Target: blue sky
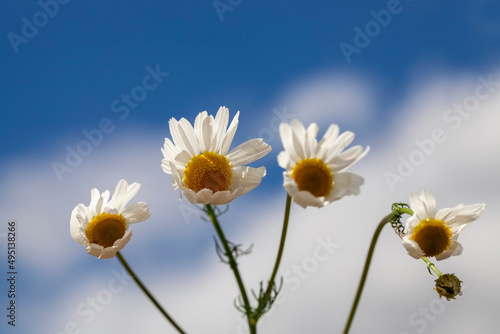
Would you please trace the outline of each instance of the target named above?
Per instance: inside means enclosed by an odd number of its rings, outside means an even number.
[[[143,185],[136,199],[149,202],[153,215],[150,222],[134,226],[134,236],[123,253],[192,333],[214,325],[212,333],[238,333],[239,319],[231,304],[236,293],[230,271],[218,263],[212,244],[212,229],[194,216],[183,217],[177,194],[170,186],[170,177],[160,170],[163,137],[168,137],[168,119],[184,117],[191,121],[204,109],[213,115],[222,104],[230,109],[230,117],[241,111],[235,144],[260,135],[273,146],[273,151],[254,166],[266,165],[268,173],[261,186],[235,202],[225,217],[226,230],[235,242],[255,243],[255,251],[242,266],[252,287],[269,275],[277,242],[285,196],[276,156],[282,148],[275,125],[296,117],[305,123],[318,122],[321,136],[331,122],[356,133],[355,144],[372,147],[371,152],[353,169],[367,180],[360,196],[350,197],[321,210],[293,208],[297,226],[292,230],[282,272],[309,257],[319,238],[331,235],[340,244],[339,251],[296,289],[284,290],[287,300],[262,325],[262,333],[313,329],[318,333],[341,330],[348,308],[333,301],[352,299],[371,232],[392,202],[408,200],[408,193],[430,188],[445,207],[482,202],[489,204],[481,226],[467,229],[464,235],[464,255],[450,260],[449,270],[465,273],[469,286],[461,308],[454,303],[427,324],[426,333],[435,333],[459,317],[465,320],[454,325],[457,332],[469,333],[468,321],[490,333],[495,322],[491,309],[498,310],[498,294],[483,288],[500,277],[493,245],[496,228],[493,219],[498,210],[498,133],[500,96],[494,83],[485,88],[484,81],[500,79],[500,3],[492,1],[351,1],[281,2],[259,1],[91,1],[45,0],[4,2],[0,4],[1,59],[0,186],[0,235],[5,232],[8,218],[19,221],[19,321],[16,329],[0,324],[10,332],[58,333],[73,320],[83,332],[140,329],[140,324],[126,321],[116,325],[116,318],[132,311],[151,322],[147,332],[170,330],[131,283],[89,323],[75,312],[80,303],[97,294],[121,268],[116,260],[100,261],[89,256],[69,236],[69,215],[76,204],[90,202],[90,188],[113,189],[121,177]],[[424,265],[409,258],[395,236],[389,233],[379,251],[397,257],[374,263],[372,289],[368,287],[352,332],[381,327],[381,332],[413,333],[420,328],[407,320],[416,310],[436,303]],[[447,137],[403,181],[390,185],[387,172],[397,174],[401,159],[408,159],[437,128]],[[490,95],[465,115],[449,110],[470,100],[478,86]],[[303,303],[316,303],[308,315],[310,322],[282,323],[297,316]],[[401,319],[389,325],[380,319],[391,315],[378,312],[377,300],[398,313]],[[406,309],[400,309],[401,295],[388,290],[406,291],[405,282],[413,283]],[[203,304],[221,307],[224,312],[200,316]],[[71,150],[89,152],[69,166],[66,158]],[[479,308],[484,312],[480,322],[467,317],[467,312]],[[396,288],[382,279],[388,271],[402,284]],[[481,279],[476,270],[493,267],[490,277]],[[348,45],[357,51],[346,56],[341,45]],[[329,282],[338,284],[325,291],[318,288]],[[55,172],[55,166],[65,165],[69,170]],[[215,301],[209,290],[217,291],[221,297]],[[347,220],[360,221],[354,230]],[[54,312],[47,310],[47,304],[54,305]]]

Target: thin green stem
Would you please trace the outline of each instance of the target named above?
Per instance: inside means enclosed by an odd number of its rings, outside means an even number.
[[[182,334],[186,334],[181,328],[173,319],[162,307],[141,281],[132,269],[128,264],[120,252],[117,252],[117,256],[120,262],[129,274],[134,280],[140,288],[147,296],[158,309],[172,325],[172,326],[176,328],[178,332]]]
[[[271,296],[275,282],[275,280],[281,260],[284,249],[287,232],[288,225],[290,213],[292,199],[290,195],[287,195],[286,205],[285,209],[283,226],[280,243],[274,268],[270,279],[268,283],[267,289],[264,295],[264,300],[268,301]]]
[[[425,257],[422,257],[422,259],[428,266],[428,268],[432,269],[437,275],[439,277],[443,275],[432,262]]]
[[[233,255],[223,231],[218,221],[217,217],[211,204],[206,204],[207,212],[211,220],[221,242],[224,248],[226,255],[228,258],[230,266],[234,273],[240,292],[242,297],[250,331],[250,334],[256,334],[256,328],[255,324],[251,321],[252,315],[252,309],[250,305],[248,297],[245,289],[243,281],[239,272],[237,263]]]
[[[409,216],[413,216],[414,213],[412,209],[403,207],[401,207],[400,209],[399,207],[399,211],[402,213],[405,213],[411,215]]]
[[[351,310],[350,314],[343,333],[346,334],[348,333],[356,311],[367,276],[371,260],[373,255],[377,240],[381,232],[383,227],[388,223],[389,223],[393,215],[393,212],[382,219],[377,228],[373,236],[367,256],[364,267],[360,282],[358,288]]]

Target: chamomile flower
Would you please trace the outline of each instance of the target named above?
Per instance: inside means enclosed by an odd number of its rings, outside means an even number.
[[[422,257],[436,257],[436,261],[446,259],[453,255],[460,255],[463,248],[457,240],[459,233],[471,222],[478,219],[487,205],[481,203],[465,206],[461,204],[453,208],[440,209],[436,213],[436,202],[432,193],[427,190],[423,190],[419,196],[414,193],[410,193],[410,206],[414,213],[406,222],[405,235],[402,239],[403,244],[410,256],[418,259]]]
[[[365,149],[358,145],[343,151],[353,140],[355,135],[350,130],[339,135],[339,127],[335,124],[330,125],[322,139],[318,143],[317,138],[318,127],[314,122],[306,129],[300,121],[294,119],[290,124],[280,123],[280,134],[284,149],[278,156],[278,164],[286,170],[283,172],[285,189],[295,202],[304,207],[310,206],[321,207],[326,205],[347,195],[359,194],[360,188],[364,181],[361,176],[344,171],[358,161],[369,151],[369,146]]]
[[[182,192],[191,203],[220,205],[228,203],[258,186],[266,173],[265,167],[253,168],[244,165],[254,161],[264,156],[271,151],[271,147],[261,139],[251,139],[229,151],[230,146],[237,128],[239,112],[235,115],[228,129],[229,113],[227,108],[221,106],[215,117],[208,115],[206,111],[199,113],[194,122],[194,128],[184,117],[178,121],[173,118],[168,122],[173,142],[167,137],[162,150],[164,158],[161,165],[164,172],[172,175],[172,183],[175,189],[179,189],[182,198]]]
[[[88,254],[92,255],[101,259],[105,259],[114,257],[117,251],[121,250],[130,240],[132,233],[129,229],[129,225],[147,220],[150,216],[149,206],[143,202],[134,203],[126,207],[127,203],[136,195],[141,185],[137,183],[128,184],[128,182],[122,179],[118,183],[110,201],[109,199],[110,193],[106,190],[102,194],[95,188],[91,190],[91,198],[90,205],[78,204],[72,212],[70,223],[70,231],[72,238],[86,248]]]

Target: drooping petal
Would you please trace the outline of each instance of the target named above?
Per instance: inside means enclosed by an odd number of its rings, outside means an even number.
[[[402,241],[403,245],[407,251],[409,255],[416,259],[419,259],[424,256],[424,253],[415,241],[411,240],[408,236],[403,236]]]
[[[329,203],[340,199],[345,196],[352,195],[358,195],[360,192],[360,188],[364,183],[364,179],[360,176],[356,174],[347,172],[341,172],[333,175],[333,185],[332,189],[326,199]]]
[[[458,242],[454,240],[452,240],[450,244],[449,249],[440,254],[436,256],[436,260],[440,261],[448,258],[452,256],[456,256],[461,254],[463,250],[463,249],[462,245]]]
[[[137,202],[128,206],[122,213],[122,215],[125,219],[128,224],[133,224],[144,221],[150,218],[151,214],[148,205],[144,202]]]
[[[340,154],[332,157],[327,158],[326,162],[329,166],[333,173],[341,172],[351,166],[365,156],[369,152],[370,148],[368,145],[365,150],[360,146],[354,146]]]
[[[295,164],[295,162],[291,161],[291,159],[287,151],[282,151],[278,154],[277,158],[279,166],[285,169],[293,168],[293,167]]]
[[[246,141],[235,148],[227,155],[227,159],[229,160],[232,166],[240,166],[245,165],[261,158],[271,151],[271,146],[267,144],[260,138],[257,138]]]
[[[71,214],[70,223],[70,233],[72,238],[77,242],[84,246],[88,243],[88,239],[86,239],[85,235],[82,230],[80,220],[77,218],[78,206],[73,209],[73,210]],[[84,206],[83,204],[79,204],[79,206]]]
[[[450,228],[453,234],[457,234],[461,232],[468,224],[478,219],[487,206],[481,202],[476,204],[468,205],[466,206],[460,205],[453,208],[448,211],[444,211],[440,210],[436,216],[443,217],[444,221]]]

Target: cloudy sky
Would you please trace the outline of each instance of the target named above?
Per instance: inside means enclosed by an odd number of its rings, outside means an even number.
[[[1,319],[1,333],[176,333],[123,271],[118,259],[100,260],[86,254],[84,248],[72,240],[69,233],[70,213],[79,202],[88,205],[92,188],[113,190],[119,178],[143,184],[135,200],[148,202],[153,216],[146,222],[132,226],[133,237],[122,253],[153,293],[188,333],[247,334],[246,324],[232,305],[238,291],[230,269],[219,261],[213,246],[213,228],[198,217],[198,212],[171,187],[171,178],[161,170],[161,147],[168,134],[168,119],[184,117],[191,121],[203,110],[215,114],[220,106],[229,107],[231,117],[240,110],[240,123],[232,147],[251,138],[262,137],[274,150],[253,166],[267,166],[267,175],[260,186],[234,202],[220,220],[230,241],[253,247],[253,254],[240,258],[240,267],[247,289],[256,289],[271,273],[279,240],[286,197],[276,156],[283,149],[276,126],[296,118],[305,123],[318,122],[321,136],[331,122],[356,133],[355,145],[370,146],[371,152],[351,169],[366,179],[359,195],[345,198],[321,209],[292,206],[289,233],[279,274],[284,278],[281,296],[272,311],[260,322],[259,333],[342,333],[357,286],[371,237],[380,219],[389,213],[392,202],[407,202],[409,193],[429,189],[436,195],[438,209],[481,202],[488,204],[484,214],[459,236],[464,249],[463,255],[435,263],[442,272],[456,273],[464,283],[464,294],[451,304],[438,298],[424,263],[408,256],[397,236],[388,227],[382,232],[351,333],[496,333],[498,329],[500,262],[496,247],[500,212],[500,133],[500,6],[495,1],[357,1],[280,2],[233,0],[199,1],[94,1],[44,0],[0,3],[1,48],[0,179]],[[7,324],[8,291],[7,222],[16,221],[16,328]]]

